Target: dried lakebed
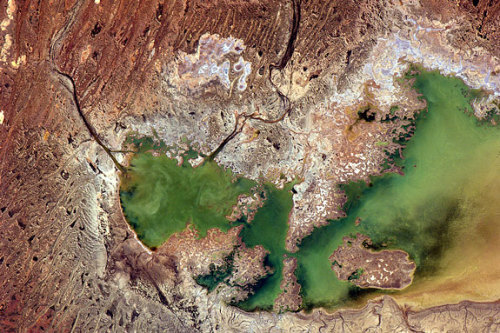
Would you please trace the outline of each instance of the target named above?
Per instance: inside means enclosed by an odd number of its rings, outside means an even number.
[[[469,89],[461,80],[443,76],[436,72],[421,71],[407,78],[414,79],[414,87],[427,101],[427,108],[417,117],[415,131],[403,151],[404,158],[390,157],[405,174],[389,173],[372,178],[370,183],[351,183],[342,186],[349,199],[344,208],[348,217],[333,221],[327,226],[319,228],[303,240],[297,253],[288,253],[285,249],[288,216],[292,207],[293,183],[286,184],[282,190],[269,183],[261,183],[238,176],[210,161],[193,168],[187,159],[197,157],[192,151],[183,154],[181,162],[164,156],[167,148],[153,145],[148,141],[137,141],[140,148],[130,161],[129,171],[122,182],[121,193],[122,205],[127,218],[144,244],[153,248],[158,247],[173,234],[182,231],[189,222],[204,236],[209,229],[216,228],[226,231],[235,226],[242,225],[240,236],[247,248],[261,245],[269,252],[266,263],[273,271],[251,287],[256,292],[244,301],[235,304],[246,310],[271,309],[280,292],[284,255],[296,258],[297,266],[295,273],[301,286],[302,307],[309,308],[320,306],[337,307],[353,300],[361,294],[374,293],[375,289],[366,290],[358,287],[375,286],[383,288],[383,278],[394,279],[405,266],[406,271],[387,289],[407,286],[413,276],[413,271],[416,265],[415,280],[426,279],[446,270],[450,264],[447,254],[453,249],[455,263],[460,260],[460,242],[466,238],[469,243],[494,242],[484,234],[484,223],[489,223],[494,230],[498,229],[499,219],[484,220],[484,216],[493,216],[500,205],[499,185],[500,173],[500,133],[498,127],[474,117],[471,103],[478,93]],[[243,215],[234,221],[227,219],[240,196],[261,195],[264,200],[249,223]],[[212,289],[232,272],[228,266],[225,272],[215,270],[211,276],[199,277],[198,281]],[[399,265],[393,262],[384,264],[384,258],[407,260]],[[392,255],[383,258],[376,255],[384,252]],[[382,265],[374,265],[372,260],[381,260]],[[356,251],[347,252],[353,246],[360,246]],[[351,262],[340,262],[351,257]],[[405,259],[402,250],[410,256]],[[411,287],[397,293],[406,293]],[[486,192],[490,194],[486,197],[480,194]]]

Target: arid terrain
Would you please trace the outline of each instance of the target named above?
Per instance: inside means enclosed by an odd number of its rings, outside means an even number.
[[[500,331],[500,276],[481,280],[481,292],[446,298],[454,289],[442,290],[442,302],[430,302],[420,306],[389,296],[376,297],[351,308],[299,310],[301,287],[294,273],[297,265],[293,257],[284,258],[282,292],[274,303],[274,311],[246,312],[227,303],[247,296],[248,287],[270,272],[263,262],[267,251],[261,247],[248,248],[241,240],[238,225],[226,233],[213,229],[202,239],[189,227],[152,252],[140,242],[123,215],[119,195],[120,176],[130,157],[123,142],[130,131],[143,135],[158,135],[166,144],[182,146],[187,138],[197,150],[207,155],[217,151],[216,163],[254,180],[260,177],[278,186],[297,178],[285,246],[293,254],[313,229],[345,214],[341,209],[347,198],[337,185],[380,174],[387,152],[397,153],[402,147],[392,140],[411,133],[414,114],[426,104],[401,78],[411,62],[461,78],[468,86],[489,92],[491,101],[500,97],[500,2],[492,0],[371,0],[353,1],[170,0],[118,1],[96,0],[38,1],[2,0],[0,10],[0,332],[158,332],[496,332]],[[394,259],[389,265],[407,269],[388,287],[398,289],[411,283],[415,266],[403,251],[373,252],[356,243],[357,249],[344,247],[331,261],[351,258],[349,272],[341,272],[345,281],[358,266],[355,261]],[[211,294],[192,278],[222,265],[231,252],[236,269],[226,285]],[[231,216],[233,220],[263,205],[257,197],[241,197]],[[383,274],[376,266],[370,272],[365,268],[357,284],[385,289],[383,282],[373,284],[368,274]],[[483,265],[495,266],[495,256]],[[479,118],[482,111],[480,103],[475,106]],[[398,121],[384,121],[395,115]],[[390,171],[400,172],[395,165]]]

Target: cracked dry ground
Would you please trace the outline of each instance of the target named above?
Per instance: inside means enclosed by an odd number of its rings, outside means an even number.
[[[209,150],[215,149],[233,130],[232,116],[235,111],[258,105],[261,118],[276,119],[287,116],[288,125],[256,122],[252,125],[259,134],[252,142],[252,158],[240,157],[237,145],[229,146],[220,161],[242,173],[252,175],[254,165],[260,165],[271,180],[273,174],[287,168],[280,164],[294,148],[293,138],[307,125],[306,117],[332,90],[332,75],[339,91],[347,90],[378,39],[398,29],[404,29],[403,18],[408,14],[445,24],[459,18],[461,27],[447,37],[454,48],[480,49],[498,58],[500,50],[499,5],[494,1],[369,1],[168,1],[23,1],[9,0],[0,2],[0,113],[0,332],[71,331],[180,331],[289,331],[293,330],[345,332],[406,332],[451,331],[494,332],[500,330],[500,304],[465,302],[413,311],[386,296],[370,302],[363,309],[329,312],[319,309],[309,313],[248,313],[226,305],[194,284],[174,254],[147,251],[137,240],[122,216],[118,195],[118,170],[97,141],[112,149],[119,149],[125,132],[131,129],[146,131],[159,119],[170,119],[173,137],[190,133],[205,116],[209,121],[200,134]],[[230,92],[213,82],[189,95],[164,78],[179,53],[194,54],[201,35],[208,33],[241,39],[246,46],[243,56],[252,63],[247,89],[240,93]],[[308,166],[298,163],[295,171]],[[295,219],[307,216],[298,212]]]

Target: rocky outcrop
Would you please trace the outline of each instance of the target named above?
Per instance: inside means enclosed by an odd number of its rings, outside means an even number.
[[[233,208],[231,214],[226,218],[230,221],[236,221],[243,218],[249,223],[253,220],[258,209],[263,206],[265,199],[265,192],[264,191],[250,195],[239,195],[237,204]]]
[[[406,252],[399,250],[385,250],[374,252],[364,247],[371,245],[371,241],[368,237],[358,233],[355,238],[347,237],[343,237],[343,244],[337,248],[329,258],[332,263],[332,267],[339,279],[349,281],[358,286],[364,288],[393,289],[403,289],[411,284],[416,267],[415,263],[409,260],[409,256]]]
[[[283,278],[280,287],[282,292],[278,296],[274,303],[274,311],[278,313],[289,311],[298,311],[302,304],[302,298],[300,294],[301,287],[297,280],[295,273],[297,266],[297,259],[292,257],[283,259]]]

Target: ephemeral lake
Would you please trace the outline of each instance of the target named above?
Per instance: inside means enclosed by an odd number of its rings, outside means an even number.
[[[403,151],[404,158],[396,161],[405,174],[387,173],[381,176],[372,177],[370,186],[364,183],[353,183],[342,185],[349,199],[345,207],[347,217],[332,221],[327,226],[319,228],[303,240],[297,253],[291,254],[285,250],[288,217],[293,204],[292,193],[293,182],[279,190],[269,183],[260,183],[234,174],[210,160],[197,167],[193,167],[185,161],[179,166],[177,160],[169,158],[164,154],[153,156],[150,150],[140,150],[131,158],[129,170],[121,185],[121,200],[125,216],[143,243],[150,248],[158,247],[173,234],[182,231],[189,222],[204,236],[209,229],[216,228],[226,231],[237,223],[244,224],[241,234],[243,242],[250,247],[260,244],[270,252],[266,263],[274,268],[274,273],[259,284],[253,296],[237,305],[246,310],[271,309],[280,289],[283,255],[294,256],[298,262],[296,275],[302,287],[303,307],[307,309],[320,306],[331,308],[362,302],[367,298],[387,292],[360,289],[349,282],[337,279],[328,258],[342,243],[342,237],[360,233],[368,235],[373,240],[374,248],[403,249],[417,265],[414,283],[403,291],[388,291],[397,299],[418,306],[427,306],[468,299],[483,300],[500,297],[500,245],[497,238],[500,233],[500,127],[474,117],[470,103],[478,95],[458,79],[443,76],[436,72],[421,71],[413,77],[414,87],[427,102],[427,110],[423,110],[417,118],[415,131]],[[251,223],[244,221],[230,223],[226,218],[239,195],[251,193],[257,189],[265,192],[266,200]],[[361,224],[356,226],[355,219],[361,219]]]

